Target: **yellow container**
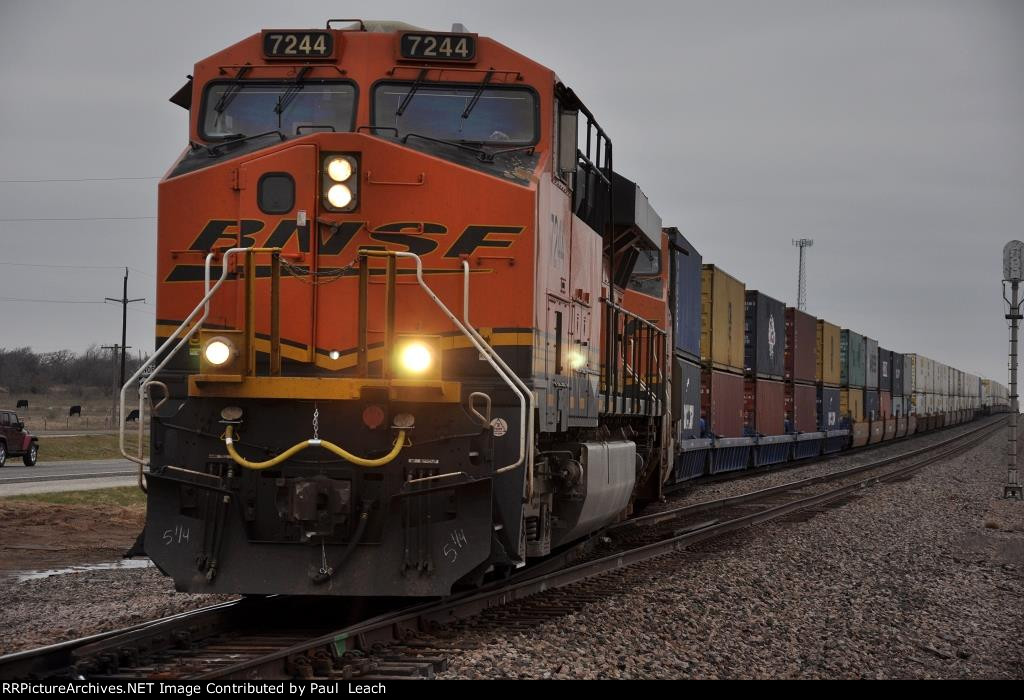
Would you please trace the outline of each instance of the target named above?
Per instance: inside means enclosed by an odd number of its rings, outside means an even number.
[[[743,374],[744,363],[745,285],[715,266],[705,264],[702,268],[701,298],[702,302],[701,329],[701,362],[714,368]]]
[[[816,381],[827,386],[839,386],[841,381],[840,348],[840,327],[823,320],[818,320],[817,325]]]
[[[862,422],[864,419],[864,390],[859,388],[850,389],[844,388],[840,390],[840,414],[849,417],[852,423]]]

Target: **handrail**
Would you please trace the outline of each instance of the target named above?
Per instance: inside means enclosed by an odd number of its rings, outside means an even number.
[[[469,262],[464,259],[462,263],[464,281],[463,290],[463,317],[466,327],[487,350],[489,355],[501,366],[528,398],[528,419],[526,427],[527,469],[528,477],[527,482],[527,500],[531,500],[533,493],[534,469],[534,420],[535,396],[533,392],[476,330],[470,321],[469,306],[469,289],[470,271]],[[521,432],[523,427],[521,422]]]
[[[150,363],[157,361],[175,341],[178,335],[191,324],[191,328],[181,338],[174,347],[149,373],[149,377],[155,377],[177,353],[197,332],[209,315],[209,302],[227,278],[228,272],[228,259],[233,255],[249,251],[256,253],[280,253],[281,248],[254,248],[236,247],[223,252],[221,275],[214,285],[210,286],[210,273],[212,260],[218,254],[211,252],[206,256],[204,275],[204,295],[195,307],[168,338],[154,353],[149,363],[142,365],[125,383],[121,388],[119,398],[119,406],[120,416],[125,415],[126,390],[143,375]],[[138,484],[143,493],[147,490],[143,468],[149,465],[149,459],[143,457],[144,401],[148,380],[139,385],[138,453],[135,457],[127,452],[125,444],[125,428],[124,421],[119,419],[119,450],[125,458],[139,465]],[[193,325],[192,323],[202,309],[202,315]]]
[[[524,394],[517,386],[515,382],[495,361],[494,356],[487,350],[491,348],[485,341],[481,342],[451,311],[424,280],[421,256],[410,252],[373,249],[360,249],[359,254],[371,257],[409,258],[415,261],[417,282],[427,295],[450,321],[469,339],[471,343],[500,377],[520,400],[520,448],[518,460],[496,470],[498,474],[513,470],[527,461],[526,444],[527,420],[527,400]],[[532,495],[532,473],[529,473],[528,494]]]

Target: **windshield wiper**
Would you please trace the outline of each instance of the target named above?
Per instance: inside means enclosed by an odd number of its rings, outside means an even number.
[[[417,91],[424,81],[430,69],[425,68],[422,69],[413,83],[410,89],[403,98],[395,114],[398,117],[402,116],[408,105]]]
[[[233,82],[225,91],[221,96],[213,109],[218,115],[222,115],[234,99],[242,90],[242,82]],[[251,66],[243,66],[236,72],[235,81],[240,81],[251,70]]]
[[[503,148],[486,152],[487,156],[486,162],[492,162],[495,157],[516,152],[528,152],[531,156],[536,147],[535,145],[514,146],[516,147]],[[495,148],[491,143],[477,140],[467,140],[463,139],[458,142],[461,144],[476,146],[482,151],[483,147]]]
[[[461,142],[443,139],[411,132],[406,134],[400,139],[403,144],[407,143],[408,139],[411,137],[447,145],[460,149],[475,153],[481,161],[490,162],[493,158],[489,153],[481,148],[473,147]]]
[[[461,116],[463,120],[468,119],[479,100],[484,90],[489,83],[494,73],[493,69],[487,71],[484,77],[478,86],[473,96]]]
[[[229,146],[237,145],[247,141],[274,134],[278,135],[281,141],[287,140],[287,136],[278,129],[269,131],[249,136],[242,134],[232,135],[232,138],[214,145],[205,147],[209,154],[213,157],[219,155],[219,149]]]
[[[301,69],[297,75],[294,83],[288,87],[282,95],[280,95],[274,108],[275,113],[278,115],[278,126],[281,126],[280,122],[283,112],[303,88],[305,77],[311,69],[308,65]]]

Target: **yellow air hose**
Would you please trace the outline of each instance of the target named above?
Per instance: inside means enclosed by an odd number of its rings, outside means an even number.
[[[382,457],[374,459],[368,459],[357,456],[326,440],[312,439],[298,443],[270,460],[259,462],[250,461],[241,456],[234,447],[233,426],[228,424],[225,433],[224,438],[228,453],[237,464],[248,469],[259,470],[270,468],[282,463],[294,455],[310,446],[318,445],[354,464],[365,467],[379,467],[391,462],[401,451],[405,445],[405,430],[399,431],[395,442],[390,452]]]

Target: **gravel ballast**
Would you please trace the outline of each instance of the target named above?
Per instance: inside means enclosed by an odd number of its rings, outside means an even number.
[[[1024,616],[1019,602],[1024,591],[1024,504],[1003,501],[1005,434],[1000,431],[966,454],[934,464],[907,481],[875,486],[853,501],[800,522],[777,522],[708,548],[707,554],[681,553],[661,559],[658,575],[645,578],[634,593],[614,596],[522,632],[508,633],[487,626],[457,635],[472,649],[451,659],[448,678],[1020,678],[1023,658]]]
[[[447,678],[686,678],[948,677],[1015,678],[1021,675],[1024,616],[1019,602],[1024,591],[1024,504],[1003,501],[1005,434],[1000,432],[966,454],[928,467],[908,481],[869,488],[862,497],[802,522],[775,523],[712,546],[699,555],[688,551],[659,560],[657,574],[645,577],[632,593],[614,596],[538,626],[513,633],[482,629],[457,634],[467,650],[451,658]],[[78,573],[22,582],[5,581],[0,597],[0,654],[134,624],[228,599],[174,592],[171,581],[152,568]],[[795,479],[792,471],[700,487],[693,496],[699,500],[740,492]],[[915,441],[870,452],[874,460],[885,450],[904,451],[923,443]],[[923,439],[939,440],[947,431]]]

